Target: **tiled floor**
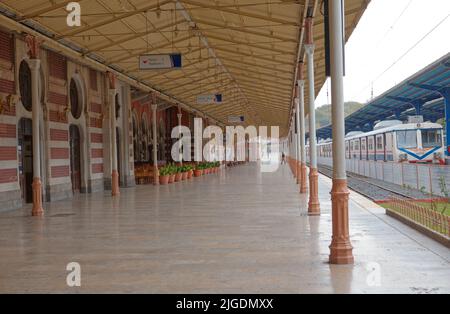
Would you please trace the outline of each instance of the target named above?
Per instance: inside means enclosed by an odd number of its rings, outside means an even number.
[[[257,165],[247,165],[234,168],[221,173],[167,186],[142,186],[122,190],[120,199],[113,199],[107,194],[79,195],[73,200],[47,204],[45,218],[29,217],[30,208],[0,214],[0,292],[138,292],[161,293],[334,293],[450,293],[450,250],[386,216],[380,208],[358,195],[352,194],[350,218],[352,242],[354,246],[355,266],[333,266],[328,264],[331,225],[329,191],[331,186],[329,179],[320,177],[320,195],[322,203],[322,217],[306,217],[306,199],[297,193],[297,188],[286,165],[276,173],[260,174]],[[66,285],[66,264],[77,261],[81,266],[81,288],[71,288]],[[371,271],[369,266],[379,267],[379,271]]]

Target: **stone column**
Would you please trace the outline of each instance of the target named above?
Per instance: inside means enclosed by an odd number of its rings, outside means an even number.
[[[343,37],[342,0],[334,0],[329,2],[330,32],[331,93],[332,101],[332,128],[333,140],[332,144],[333,158],[333,183],[331,195],[332,201],[332,237],[329,260],[331,264],[352,264],[354,261],[349,235],[349,224],[348,207],[349,193],[347,185],[345,154],[345,117],[344,113],[343,58]]]
[[[153,103],[151,107],[152,109],[152,118],[153,124],[152,122],[153,132],[153,158],[154,166],[153,164],[154,170],[154,185],[158,185],[159,183],[159,176],[157,150],[158,150],[157,135],[157,104]]]
[[[295,165],[297,173],[297,184],[301,184],[301,178],[302,180],[301,171],[301,144],[300,137],[301,139],[300,122],[300,106],[299,104],[300,100],[298,97],[295,101],[296,109],[295,108],[296,118],[297,140],[296,144],[297,150],[297,160]]]
[[[296,115],[297,115],[295,107],[294,106],[293,113],[292,124],[293,136],[293,140],[294,160],[293,158],[292,165],[294,174],[294,178],[296,178],[296,182],[298,182],[298,178],[299,174],[297,170],[296,164],[299,159],[299,151],[297,143],[298,134],[298,130],[296,130]]]
[[[182,120],[182,114],[180,110],[179,111],[178,115],[177,113],[178,122],[178,126],[181,127],[182,123],[181,118]],[[183,155],[181,149],[179,151],[179,160],[181,161],[179,161],[182,166],[183,163],[182,159]],[[179,130],[178,138],[181,139],[181,130]]]
[[[311,42],[305,45],[305,49],[308,61],[308,76],[309,98],[309,146],[310,164],[309,181],[310,185],[308,211],[308,215],[320,215],[320,204],[318,194],[318,181],[317,158],[317,144],[316,131],[315,108],[315,95],[314,62],[314,46]],[[309,28],[312,29],[312,22],[310,17],[310,21]]]
[[[31,71],[32,105],[32,135],[33,167],[33,178],[32,189],[33,199],[32,216],[42,216],[44,212],[42,205],[42,191],[41,172],[40,149],[40,134],[39,130],[40,114],[39,85],[39,77],[41,61],[38,59],[31,58],[28,62]]]
[[[304,98],[304,90],[305,80],[298,80],[299,96],[299,115],[300,119],[299,123],[300,127],[300,149],[301,155],[300,162],[301,160],[300,173],[301,177],[300,182],[300,193],[304,194],[308,192],[307,174],[306,163],[306,156],[305,133],[305,121]]]
[[[112,196],[120,196],[119,181],[118,165],[117,154],[117,147],[116,114],[116,103],[115,103],[117,91],[114,84],[110,84],[109,93],[110,115],[111,139],[111,151],[112,171],[111,178]]]

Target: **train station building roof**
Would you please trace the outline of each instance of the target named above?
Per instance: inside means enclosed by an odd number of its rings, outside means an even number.
[[[304,22],[308,9],[312,10],[314,17],[315,66],[316,70],[315,81],[317,93],[326,79],[325,74],[324,23],[320,0],[225,0],[218,1],[202,0],[82,0],[78,1],[46,0],[23,1],[4,0],[0,2],[1,24],[14,29],[19,33],[33,30],[35,35],[42,37],[47,48],[63,52],[106,71],[114,72],[143,92],[156,91],[174,103],[191,108],[218,122],[226,123],[228,116],[246,116],[245,124],[264,125],[279,125],[281,134],[287,134],[290,113],[292,109],[298,62],[303,59]],[[182,54],[182,69],[154,70],[140,70],[139,57],[146,54],[175,54]],[[348,40],[370,0],[345,0],[345,33]],[[81,26],[68,27],[66,6],[71,2],[78,2],[81,7]],[[198,104],[197,96],[206,94],[222,94],[222,103],[213,105]]]
[[[445,116],[445,110],[444,99],[439,90],[450,86],[450,53],[447,54],[376,98],[369,102],[362,108],[347,117],[345,121],[346,127],[346,133],[353,131],[369,131],[375,122],[382,120],[399,119],[405,122],[411,115],[423,115],[425,121],[435,121]],[[323,139],[332,138],[332,126],[328,125],[317,130],[317,136]]]

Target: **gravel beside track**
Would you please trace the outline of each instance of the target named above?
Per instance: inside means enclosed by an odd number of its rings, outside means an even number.
[[[348,179],[348,187],[353,190],[363,195],[376,202],[385,201],[389,199],[393,195],[407,199],[429,199],[433,197],[428,194],[425,194],[418,190],[404,187],[394,184],[350,173],[347,173]],[[332,168],[320,164],[318,167],[319,172],[328,177],[332,178]]]

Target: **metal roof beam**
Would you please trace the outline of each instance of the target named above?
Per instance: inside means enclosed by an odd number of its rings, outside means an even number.
[[[96,23],[79,28],[73,30],[56,37],[56,41],[57,40],[64,38],[73,36],[90,30],[110,24],[141,13],[155,9],[168,3],[172,3],[172,0],[162,0],[152,4],[144,7],[140,9],[121,14],[105,20],[96,22]]]
[[[211,9],[237,15],[249,17],[266,21],[299,27],[301,25],[297,22],[294,22],[285,20],[256,13],[243,11],[239,9],[238,10],[214,5],[209,5],[203,2],[194,1],[190,0],[179,0],[184,3],[207,9]],[[297,4],[304,5],[305,2]]]

